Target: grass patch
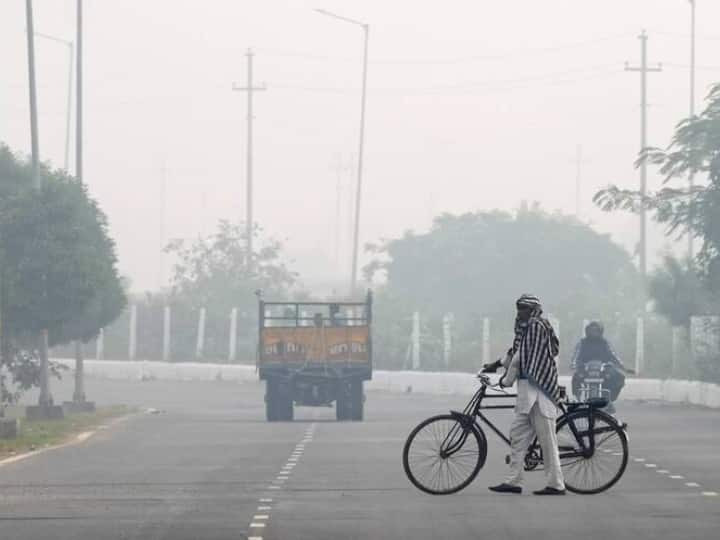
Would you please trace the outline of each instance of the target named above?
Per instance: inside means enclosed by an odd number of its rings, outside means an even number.
[[[48,420],[28,421],[23,418],[24,409],[12,407],[6,410],[6,418],[20,418],[20,427],[18,437],[13,439],[0,439],[0,459],[14,455],[55,445],[65,442],[82,432],[89,431],[110,419],[132,413],[132,409],[122,405],[117,406],[99,407],[94,413],[67,414],[63,420]]]

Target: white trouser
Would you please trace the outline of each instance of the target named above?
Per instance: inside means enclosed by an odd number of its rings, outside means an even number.
[[[511,485],[521,485],[523,476],[524,460],[527,450],[532,443],[536,435],[542,450],[544,468],[548,487],[559,489],[565,489],[563,476],[560,464],[556,431],[556,421],[542,415],[537,400],[532,406],[528,414],[517,413],[510,429],[511,449],[510,474],[504,482]]]

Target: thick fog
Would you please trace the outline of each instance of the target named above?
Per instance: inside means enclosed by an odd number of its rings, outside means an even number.
[[[188,238],[211,231],[218,219],[244,220],[245,208],[246,95],[231,90],[233,83],[246,84],[246,48],[255,50],[255,84],[267,84],[267,91],[255,94],[255,218],[268,235],[283,239],[303,278],[310,283],[336,275],[335,232],[338,228],[343,273],[350,247],[349,206],[357,149],[362,30],[319,15],[312,8],[324,7],[370,24],[365,183],[361,230],[362,243],[396,235],[407,229],[424,230],[438,213],[515,208],[524,200],[540,202],[545,209],[574,213],[578,145],[582,146],[580,216],[633,250],[637,237],[637,216],[598,212],[589,199],[598,188],[610,182],[633,188],[639,180],[633,165],[639,146],[639,74],[624,72],[624,62],[640,62],[639,31],[647,28],[649,63],[663,62],[663,72],[649,74],[649,145],[667,145],[674,125],[689,109],[689,9],[685,0],[609,0],[598,2],[517,0],[513,2],[307,1],[93,0],[85,5],[85,181],[108,215],[119,252],[121,271],[131,278],[133,291],[157,288],[168,280],[169,264],[160,253],[161,244],[174,237]],[[13,149],[30,152],[24,2],[4,0],[0,4],[0,138]],[[37,39],[41,158],[61,168],[64,157],[68,51],[58,43]],[[697,107],[712,81],[719,77],[720,2],[698,2]],[[35,0],[35,31],[74,39],[73,1]],[[669,240],[652,224],[648,251],[652,258]],[[341,177],[341,223],[336,224],[337,177]],[[649,188],[656,188],[661,180],[651,168]]]

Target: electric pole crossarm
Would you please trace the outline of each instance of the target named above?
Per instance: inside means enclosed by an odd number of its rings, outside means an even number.
[[[626,64],[625,71],[632,72],[659,72],[663,71],[662,64],[658,62],[657,66],[651,67],[649,66],[645,68],[641,67],[632,67]]]

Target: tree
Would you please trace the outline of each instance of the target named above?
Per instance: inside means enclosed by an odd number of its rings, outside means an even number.
[[[2,290],[2,314],[3,362],[11,368],[19,358],[33,357],[37,346],[37,336],[41,331],[48,330],[50,344],[66,343],[72,340],[88,340],[122,311],[125,301],[116,266],[115,246],[108,233],[106,217],[90,197],[82,184],[62,171],[54,171],[42,166],[43,188],[39,193],[32,189],[29,165],[16,158],[6,147],[0,147],[0,251]]]
[[[409,332],[409,316],[417,310],[433,328],[440,329],[442,316],[449,312],[455,313],[459,344],[468,343],[468,355],[477,356],[482,316],[507,321],[507,327],[511,327],[515,299],[523,292],[537,293],[545,303],[545,311],[565,320],[578,320],[578,329],[582,319],[596,316],[613,317],[616,312],[634,313],[640,306],[637,291],[638,277],[629,254],[605,235],[598,234],[588,226],[571,217],[547,213],[536,206],[521,209],[514,214],[497,211],[455,215],[445,214],[436,219],[430,231],[424,234],[408,232],[400,238],[389,240],[370,248],[376,258],[364,270],[368,280],[382,276],[385,281],[378,292],[376,306],[376,332],[380,341],[396,352],[395,367],[400,360],[397,356],[404,352]],[[394,328],[401,336],[382,335],[386,328]],[[404,343],[391,344],[399,338]]]
[[[270,239],[253,253],[252,260],[248,262],[245,226],[220,220],[215,234],[189,242],[178,240],[171,242],[165,250],[176,258],[171,290],[166,294],[147,295],[140,305],[139,317],[152,313],[150,325],[161,325],[162,318],[161,311],[163,305],[171,306],[173,315],[174,359],[189,359],[193,356],[199,308],[207,308],[208,336],[227,336],[228,317],[233,307],[238,309],[238,350],[250,358],[254,357],[254,337],[257,331],[257,304],[256,291],[262,291],[268,298],[281,300],[289,297],[290,291],[297,279],[297,274],[289,269],[282,260],[282,245],[279,241]],[[227,353],[227,340],[206,342],[208,356],[221,357]],[[161,343],[161,326],[144,337],[146,343]],[[254,234],[259,235],[261,230],[256,229]]]
[[[662,266],[654,271],[649,282],[649,292],[654,304],[655,311],[666,317],[674,326],[682,326],[688,328],[690,324],[690,318],[695,315],[709,314],[717,303],[718,298],[707,290],[694,268],[670,255],[665,255]]]
[[[705,285],[714,290],[719,290],[720,284],[720,84],[716,84],[707,96],[707,106],[700,115],[684,119],[677,125],[671,142],[666,149],[647,148],[640,153],[636,166],[645,161],[659,167],[664,179],[664,187],[658,191],[644,196],[638,191],[622,189],[614,185],[600,191],[595,196],[594,201],[606,211],[623,210],[638,212],[643,208],[655,212],[655,219],[660,223],[666,225],[668,234],[689,232],[703,241],[696,262]],[[687,187],[687,176],[694,173],[699,183],[692,188]]]
[[[621,189],[614,185],[596,193],[595,202],[606,211],[623,210],[638,212],[642,209],[653,211],[655,220],[666,226],[667,235],[688,232],[703,242],[694,261],[686,266],[671,258],[666,258],[663,267],[654,274],[650,284],[650,292],[655,302],[657,311],[665,316],[675,325],[689,326],[691,315],[717,314],[720,295],[720,84],[716,84],[707,95],[707,105],[700,115],[687,118],[678,123],[668,148],[647,148],[641,152],[636,164],[649,163],[658,167],[664,178],[664,187],[656,192],[645,195],[633,190]],[[714,381],[720,380],[720,351],[715,350],[710,356],[695,359],[701,378]],[[687,184],[687,178],[691,173],[699,183],[691,188]]]

